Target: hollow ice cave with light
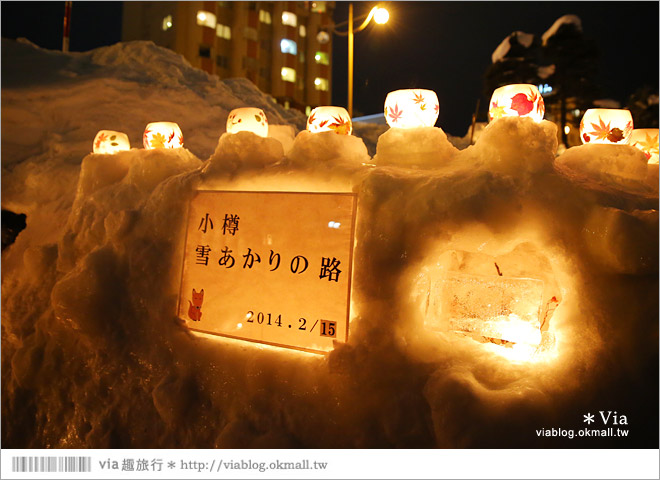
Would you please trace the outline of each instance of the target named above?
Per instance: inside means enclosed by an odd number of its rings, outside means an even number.
[[[2,254],[2,447],[179,448],[348,448],[657,447],[658,360],[658,184],[649,180],[645,153],[632,146],[582,145],[557,156],[557,128],[552,122],[503,117],[485,127],[475,145],[459,150],[439,127],[392,128],[377,138],[305,132],[305,116],[277,106],[246,80],[220,80],[190,67],[180,56],[147,42],[123,43],[82,53],[62,54],[3,39],[2,208],[27,214],[27,227]],[[358,193],[358,207],[348,341],[323,356],[192,333],[176,315],[187,206],[197,189]],[[152,118],[175,119],[187,136],[184,148],[131,149],[110,155],[89,153],[91,140],[102,125],[126,132],[135,146]],[[567,439],[539,437],[533,431],[548,426],[581,428],[584,412],[611,409],[635,418],[628,438]],[[250,132],[222,133],[229,113],[237,107],[260,105],[271,122],[267,138]],[[368,154],[367,142],[378,144],[374,159]],[[28,75],[39,67],[39,82]]]

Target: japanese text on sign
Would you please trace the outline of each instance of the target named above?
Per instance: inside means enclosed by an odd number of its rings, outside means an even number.
[[[322,352],[332,350],[333,340],[346,341],[348,333],[348,317],[356,195],[344,193],[312,193],[201,191],[190,202],[178,313],[193,330],[283,346]]]

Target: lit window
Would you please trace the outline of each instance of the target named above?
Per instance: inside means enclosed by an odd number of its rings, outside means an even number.
[[[259,18],[260,22],[267,24],[271,24],[272,22],[270,12],[264,10],[260,10],[259,13]]]
[[[172,15],[169,15],[165,17],[164,18],[162,22],[162,30],[165,31],[173,27],[173,22]]]
[[[289,26],[296,27],[297,25],[297,17],[294,13],[286,11],[282,13],[282,23]]]
[[[283,53],[296,55],[297,53],[297,45],[295,41],[288,39],[282,39],[280,45],[282,54]]]
[[[327,91],[329,90],[329,83],[328,79],[316,77],[314,81],[315,88],[316,90]]]
[[[197,25],[203,26],[211,28],[216,28],[216,17],[213,13],[206,11],[201,10],[197,12]]]
[[[300,25],[299,29],[299,33],[300,37],[306,37],[306,27],[304,25]]]
[[[326,2],[324,1],[315,1],[311,3],[311,10],[312,12],[321,13],[325,13],[326,11]]]
[[[216,29],[216,34],[218,37],[223,38],[227,40],[231,40],[231,29],[228,25],[217,24]]]
[[[318,52],[318,50],[315,54],[315,60],[317,64],[329,65],[329,57],[327,53],[325,52]]]
[[[292,68],[287,67],[283,67],[281,70],[281,76],[283,81],[295,83],[296,79],[296,71]]]

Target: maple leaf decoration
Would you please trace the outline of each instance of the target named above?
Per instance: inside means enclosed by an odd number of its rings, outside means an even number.
[[[439,112],[439,104],[435,104],[434,108],[435,114],[438,114]]]
[[[160,133],[157,133],[152,136],[150,143],[151,148],[163,148],[165,145],[166,140],[165,136]]]
[[[99,148],[100,144],[107,138],[107,135],[103,133],[101,133],[98,137],[96,142],[95,144],[95,148]]]
[[[511,109],[516,111],[520,117],[528,114],[534,109],[534,105],[538,97],[533,91],[530,91],[529,97],[524,93],[519,93],[512,97]]]
[[[398,104],[395,104],[394,108],[392,109],[391,107],[389,114],[389,116],[393,123],[396,123],[401,117],[403,113],[403,111],[398,108]]]
[[[183,144],[183,136],[182,134],[178,136],[179,145],[182,146]]]
[[[646,132],[644,141],[634,143],[634,145],[641,149],[645,154],[648,160],[653,154],[659,154],[659,135],[652,136],[647,133]]]
[[[336,132],[334,133],[348,135],[351,127],[350,119],[347,121],[340,117],[338,118],[333,116],[334,123],[329,124],[328,127]]]
[[[499,106],[497,101],[496,101],[491,104],[491,108],[489,110],[489,115],[491,119],[491,121],[497,119],[502,118],[504,115],[505,111],[505,107],[501,106]]]
[[[610,122],[606,123],[601,119],[603,118],[598,117],[600,123],[591,123],[592,130],[589,134],[596,137],[597,140],[602,140],[606,139],[613,142],[617,142],[623,139],[623,132],[617,128],[611,129]]]
[[[175,132],[173,130],[172,132],[168,138],[167,142],[168,144],[173,140],[175,136]]]
[[[147,129],[146,129],[143,135],[143,144],[145,144],[145,145],[149,144],[148,137],[148,136],[151,132],[151,130]]]
[[[315,116],[316,112],[313,112],[308,118],[308,124],[310,124],[310,125],[314,123],[316,119]]]
[[[420,91],[420,94],[412,92],[414,97],[413,99],[415,103],[416,104],[420,104],[424,103],[424,99]]]

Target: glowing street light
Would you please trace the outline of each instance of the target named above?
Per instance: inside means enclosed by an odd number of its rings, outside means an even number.
[[[341,36],[348,36],[348,89],[347,110],[351,118],[353,114],[353,72],[354,40],[354,34],[363,30],[368,26],[372,19],[378,24],[385,24],[389,19],[389,13],[385,8],[378,6],[373,7],[367,15],[363,23],[356,28],[352,28],[355,20],[359,20],[362,16],[354,20],[353,13],[353,4],[349,3],[349,16],[348,21],[335,25],[332,32]],[[326,43],[329,39],[328,35],[325,30],[321,30],[317,36],[317,40],[321,43]],[[348,29],[346,32],[338,31],[337,28],[342,26],[347,23]]]

